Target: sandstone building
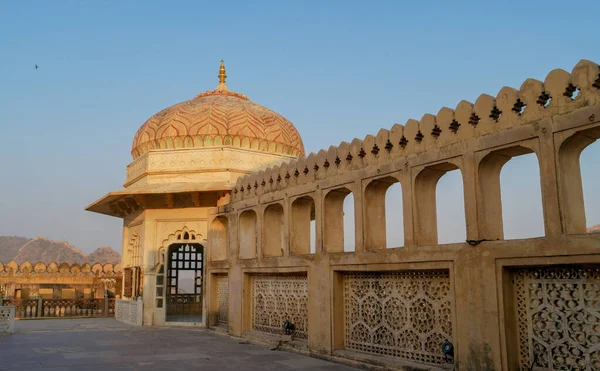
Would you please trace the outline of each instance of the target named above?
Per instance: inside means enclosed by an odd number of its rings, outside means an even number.
[[[560,69],[550,72],[543,82],[528,78],[519,89],[503,87],[496,97],[481,95],[474,104],[462,100],[455,109],[445,108],[412,121],[305,156],[301,138],[290,121],[228,89],[222,64],[218,88],[166,109],[151,117],[135,135],[125,188],[108,194],[86,209],[124,218],[123,239],[124,296],[143,298],[143,324],[152,325],[186,321],[209,327],[220,327],[234,335],[265,339],[282,333],[286,320],[298,346],[317,353],[398,367],[471,370],[568,369],[600,370],[600,233],[587,233],[579,159],[580,153],[600,136],[600,66],[581,60],[570,73]],[[504,240],[499,172],[512,157],[533,153],[539,161],[545,237],[521,240]],[[459,170],[463,181],[467,242],[438,245],[435,195],[438,179],[451,170]],[[387,246],[385,229],[386,190],[396,182],[402,185],[404,247]],[[355,252],[344,251],[343,201],[350,196],[354,201]]]

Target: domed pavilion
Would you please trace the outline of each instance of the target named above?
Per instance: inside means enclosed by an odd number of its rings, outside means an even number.
[[[226,204],[239,177],[304,155],[304,146],[298,131],[291,122],[281,115],[250,100],[247,96],[229,90],[225,82],[227,77],[224,62],[221,61],[218,86],[214,90],[202,92],[190,100],[173,105],[151,116],[138,130],[133,140],[131,151],[133,160],[127,167],[124,189],[111,192],[88,206],[87,210],[124,219],[122,262],[124,269],[124,298],[143,300],[144,308],[143,323],[160,325],[166,322],[200,322],[204,321],[202,260],[207,244],[207,212],[209,208]],[[166,267],[164,262],[175,262],[179,270]],[[162,279],[164,270],[168,270],[166,283]]]

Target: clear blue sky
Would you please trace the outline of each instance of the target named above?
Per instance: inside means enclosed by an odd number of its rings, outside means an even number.
[[[582,58],[600,62],[598,20],[600,1],[584,1],[571,6],[563,1],[526,2],[340,1],[200,1],[0,1],[0,235],[46,236],[55,239],[65,239],[87,252],[105,244],[120,249],[121,220],[85,212],[83,208],[98,197],[121,187],[130,158],[131,141],[138,127],[153,113],[216,86],[219,60],[226,59],[229,87],[288,117],[299,128],[308,153],[369,134],[427,113],[437,113],[442,106],[454,107],[462,99],[473,101],[482,93],[495,95],[503,85],[518,87],[528,77],[543,79],[554,67],[569,70]],[[535,183],[521,183],[535,161],[515,159],[507,189],[522,192],[513,203],[522,209],[510,214],[516,228],[530,226],[521,212],[532,198],[524,190],[536,191]],[[588,191],[600,187],[599,174],[590,170],[600,157],[598,142],[583,154],[589,224],[600,223],[599,200]],[[449,186],[441,206],[453,210],[453,189]],[[439,228],[455,229],[451,223]]]

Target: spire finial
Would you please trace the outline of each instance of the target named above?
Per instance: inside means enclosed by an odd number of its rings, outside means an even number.
[[[228,91],[228,89],[226,86],[225,81],[227,77],[226,72],[224,61],[225,60],[221,60],[220,68],[218,78],[219,76],[219,84],[215,90],[216,91]]]
[[[220,68],[219,71],[219,75],[218,75],[220,83],[223,84],[225,83],[225,79],[227,78],[225,66],[224,61],[225,60],[221,60]]]

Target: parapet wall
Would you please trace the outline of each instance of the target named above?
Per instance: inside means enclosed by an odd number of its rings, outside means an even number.
[[[372,165],[377,166],[405,157],[417,156],[426,157],[429,152],[460,146],[463,150],[471,147],[466,143],[488,138],[491,134],[506,135],[513,130],[527,125],[534,133],[542,130],[536,123],[600,103],[600,68],[595,62],[581,60],[570,73],[558,68],[549,73],[544,82],[534,79],[527,79],[518,90],[510,87],[503,87],[495,97],[483,93],[475,102],[461,101],[455,109],[444,107],[436,115],[426,114],[419,121],[411,119],[404,125],[395,124],[390,130],[382,129],[375,135],[368,135],[363,139],[356,139],[307,156],[257,173],[239,178],[234,191],[234,201],[239,201],[296,185],[309,183],[317,179],[324,179]],[[592,112],[587,123],[593,123],[600,118]]]
[[[600,328],[600,314],[597,305],[600,294],[600,234],[586,233],[586,219],[579,158],[583,150],[600,137],[600,66],[583,60],[570,72],[554,69],[543,82],[528,78],[519,90],[503,87],[495,98],[484,94],[473,104],[463,101],[454,110],[442,107],[437,116],[429,115],[379,132],[270,169],[239,178],[230,203],[210,210],[206,272],[208,324],[221,324],[224,317],[230,334],[254,337],[256,333],[275,332],[284,318],[291,319],[306,336],[306,348],[313,352],[409,369],[507,370],[526,369],[568,369],[570,364],[599,366],[596,348],[600,343],[592,328]],[[545,236],[538,238],[505,240],[503,230],[500,171],[512,157],[535,153],[539,166]],[[452,169],[461,171],[467,241],[439,245],[437,233],[436,190],[440,178]],[[388,246],[386,239],[386,206],[386,190],[396,182],[402,186],[402,222],[404,233],[404,247]],[[343,202],[346,197],[354,198],[354,251],[346,249]],[[448,358],[441,349],[446,340],[453,344],[454,354]]]
[[[64,262],[60,263],[53,262],[47,265],[42,262],[35,263],[25,262],[20,265],[13,261],[5,265],[0,261],[0,277],[7,276],[78,276],[104,276],[109,277],[121,274],[121,265],[108,263],[103,264],[99,263],[90,264],[90,263],[79,264],[77,263],[71,264]]]

